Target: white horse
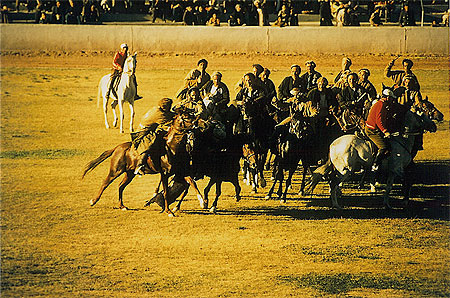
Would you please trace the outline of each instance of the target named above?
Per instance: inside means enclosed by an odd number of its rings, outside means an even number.
[[[124,133],[123,124],[124,116],[123,107],[124,103],[128,102],[130,109],[130,132],[133,132],[134,118],[135,113],[134,108],[134,101],[136,94],[136,88],[134,76],[135,76],[136,64],[136,58],[137,54],[136,52],[132,55],[128,56],[125,61],[122,74],[117,80],[119,80],[116,92],[117,98],[113,91],[110,93],[110,97],[113,101],[111,104],[112,110],[114,117],[113,126],[116,127],[118,119],[115,108],[119,106],[120,124],[120,133]],[[111,74],[109,74],[102,77],[99,83],[97,102],[97,106],[99,106],[100,98],[101,96],[103,99],[103,109],[106,129],[110,128],[107,117],[108,103],[108,99],[106,96],[109,86],[111,78]]]
[[[341,193],[339,185],[344,181],[352,174],[363,170],[368,171],[371,167],[373,162],[375,146],[369,141],[363,139],[356,135],[344,135],[335,140],[330,146],[329,160],[325,164],[314,171],[312,179],[306,192],[311,193],[325,174],[329,177],[328,181],[330,185],[330,192],[333,207],[341,209],[337,200]],[[404,178],[403,186],[404,188],[404,202],[407,203],[409,199],[409,192],[411,185],[411,181],[404,174],[406,169],[412,162],[411,150],[414,143],[414,138],[425,130],[436,132],[436,125],[431,120],[424,115],[418,115],[409,111],[405,115],[405,134],[391,137],[390,141],[391,149],[391,155],[381,163],[381,170],[387,174],[387,179],[384,197],[384,207],[390,210],[389,195],[392,189],[394,181],[397,177]],[[375,191],[373,183],[370,190]]]

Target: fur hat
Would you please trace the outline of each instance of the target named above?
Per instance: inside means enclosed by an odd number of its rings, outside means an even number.
[[[311,64],[311,65],[314,69],[316,67],[316,63],[312,60],[308,60],[310,61],[306,61],[305,64],[306,65]]]

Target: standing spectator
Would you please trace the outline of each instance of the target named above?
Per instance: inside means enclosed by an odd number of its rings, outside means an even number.
[[[62,24],[64,23],[64,19],[65,13],[64,8],[60,0],[57,0],[55,4],[52,8],[51,20],[49,21],[53,24]]]
[[[156,20],[156,18],[159,18],[165,22],[166,20],[165,7],[167,3],[163,0],[154,0],[152,3],[151,11],[152,15],[152,22],[153,24]]]
[[[207,13],[204,6],[202,5],[197,5],[196,8],[195,12],[196,20],[196,24],[199,25],[206,25],[207,19]]]
[[[42,0],[37,0],[36,3],[37,3],[36,6],[35,19],[35,23],[40,23],[40,18],[41,20],[42,13],[44,10]]]
[[[401,27],[406,26],[416,26],[413,9],[412,8],[408,3],[405,3],[401,12],[400,11],[399,24]]]
[[[315,69],[316,65],[314,61],[310,60],[305,63],[306,68],[306,72],[301,76],[301,79],[305,82],[306,86],[306,91],[308,91],[312,89],[317,87],[317,81],[322,75],[318,72]]]
[[[98,9],[95,4],[92,3],[87,7],[87,11],[84,12],[84,19],[87,24],[98,24],[100,21],[100,13]]]
[[[340,27],[343,26],[348,26],[350,23],[350,16],[348,11],[348,7],[346,7],[344,3],[340,2],[339,7],[336,13],[336,26]]]
[[[9,8],[5,5],[3,5],[1,11],[1,23],[10,23],[11,20],[10,19]]]
[[[319,12],[320,18],[320,26],[331,26],[333,25],[332,21],[332,17],[330,4],[329,0],[319,0],[320,2]]]
[[[264,26],[268,25],[268,16],[266,6],[266,0],[254,0],[253,3],[256,8],[256,10],[258,14],[258,25],[260,26]]]
[[[196,23],[196,17],[194,14],[194,10],[193,12],[192,6],[188,5],[186,8],[186,9],[183,16],[183,23],[186,25],[195,25]]]
[[[294,10],[293,6],[290,11],[290,15],[289,24],[291,26],[297,26],[299,25],[298,20],[298,13]]]
[[[379,7],[376,7],[374,12],[371,15],[369,21],[371,26],[378,26],[382,25],[381,18],[380,13],[381,15],[381,11]]]
[[[245,15],[240,4],[236,4],[235,9],[231,14],[229,17],[229,21],[228,19],[229,26],[244,26],[245,24]]]
[[[172,14],[172,21],[175,22],[181,22],[183,21],[184,7],[180,1],[176,1],[171,4]]]
[[[69,5],[66,11],[65,22],[67,24],[80,24],[81,22],[81,13],[80,8],[75,1],[76,0],[69,0],[68,5],[69,3]]]

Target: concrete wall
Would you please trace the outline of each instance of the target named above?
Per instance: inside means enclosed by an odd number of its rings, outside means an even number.
[[[72,51],[83,50],[92,51],[96,50],[109,51],[116,50],[119,44],[126,41],[133,50],[155,52],[195,52],[199,53],[220,52],[242,52],[321,53],[332,54],[341,53],[410,54],[426,54],[449,55],[449,28],[415,27],[406,28],[394,27],[373,28],[369,27],[348,27],[344,28],[330,27],[244,27],[164,26],[89,25],[45,25],[23,24],[2,24],[0,28],[1,32],[1,50],[57,50]]]

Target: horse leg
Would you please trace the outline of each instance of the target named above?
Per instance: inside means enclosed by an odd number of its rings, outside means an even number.
[[[200,206],[203,209],[205,209],[205,203],[201,194],[195,181],[192,177],[188,176],[187,176],[183,178],[185,179],[185,181],[191,186],[192,186],[195,191],[197,195],[197,199],[199,200]]]
[[[257,168],[257,172],[259,177],[259,185],[263,188],[265,188],[267,184],[264,177],[264,173],[263,172],[266,158],[266,154],[262,154],[259,159]]]
[[[109,129],[110,127],[108,121],[107,115],[108,105],[108,100],[102,93],[103,101],[103,109],[105,125],[106,129]]]
[[[287,192],[290,187],[292,182],[292,178],[295,172],[296,168],[292,167],[289,170],[288,175],[288,179],[287,177],[286,183],[285,190],[283,194],[283,203],[286,203]]]
[[[134,132],[134,115],[135,117],[134,103],[129,103],[130,111],[130,133]]]
[[[162,208],[161,213],[165,211],[167,212],[169,217],[170,217],[174,216],[173,212],[170,210],[168,202],[168,175],[163,173],[161,173],[161,182],[163,187],[164,201],[164,207]]]
[[[162,181],[160,180],[157,187],[156,188],[152,197],[154,197],[159,193],[159,189],[161,185]]]
[[[308,171],[310,169],[309,165],[308,165],[304,163],[306,162],[302,161],[303,171],[302,176],[302,180],[300,188],[299,193],[300,196],[304,196],[305,192],[306,179],[306,175]]]
[[[117,101],[113,101],[113,104],[112,102],[111,107],[113,115],[113,127],[117,127],[118,119],[116,109],[117,105]]]
[[[97,203],[105,189],[119,176],[124,172],[118,172],[111,170],[110,171],[107,176],[104,180],[96,197],[95,198],[90,200],[90,205],[93,206]]]
[[[220,197],[221,193],[221,186],[222,182],[221,180],[217,180],[216,183],[216,192],[215,201],[214,199],[211,209],[210,207],[210,212],[215,214],[217,209],[218,198]]]
[[[393,187],[394,179],[395,178],[393,174],[391,172],[388,176],[386,183],[386,187],[384,195],[384,205],[385,209],[392,209],[392,208],[389,202],[389,195]]]
[[[123,192],[126,187],[133,179],[135,177],[134,172],[135,171],[127,171],[126,173],[125,171],[125,176],[124,178],[119,185],[119,209],[125,210],[129,210],[128,209],[123,203]]]
[[[235,194],[236,202],[238,202],[241,200],[240,191],[241,193],[241,188],[239,184],[238,178],[237,174],[231,181],[235,189]]]
[[[119,109],[119,120],[120,124],[119,125],[119,129],[120,133],[124,133],[123,125],[124,117],[123,104],[124,106],[123,95],[119,95],[118,103]]]
[[[173,211],[174,213],[181,210],[181,204],[186,196],[187,196],[189,188],[189,184],[186,188],[187,189],[183,192],[182,196],[175,207],[172,209],[172,213]]]
[[[344,181],[350,176],[350,172],[347,171],[344,175],[335,174],[338,175],[334,177],[330,183],[330,189],[331,195],[332,207],[340,210],[343,208],[338,204],[338,199],[341,195],[340,184]]]
[[[207,185],[204,190],[204,194],[205,208],[206,210],[208,207],[208,195],[211,188],[215,183],[215,180],[212,178],[211,177]]]

